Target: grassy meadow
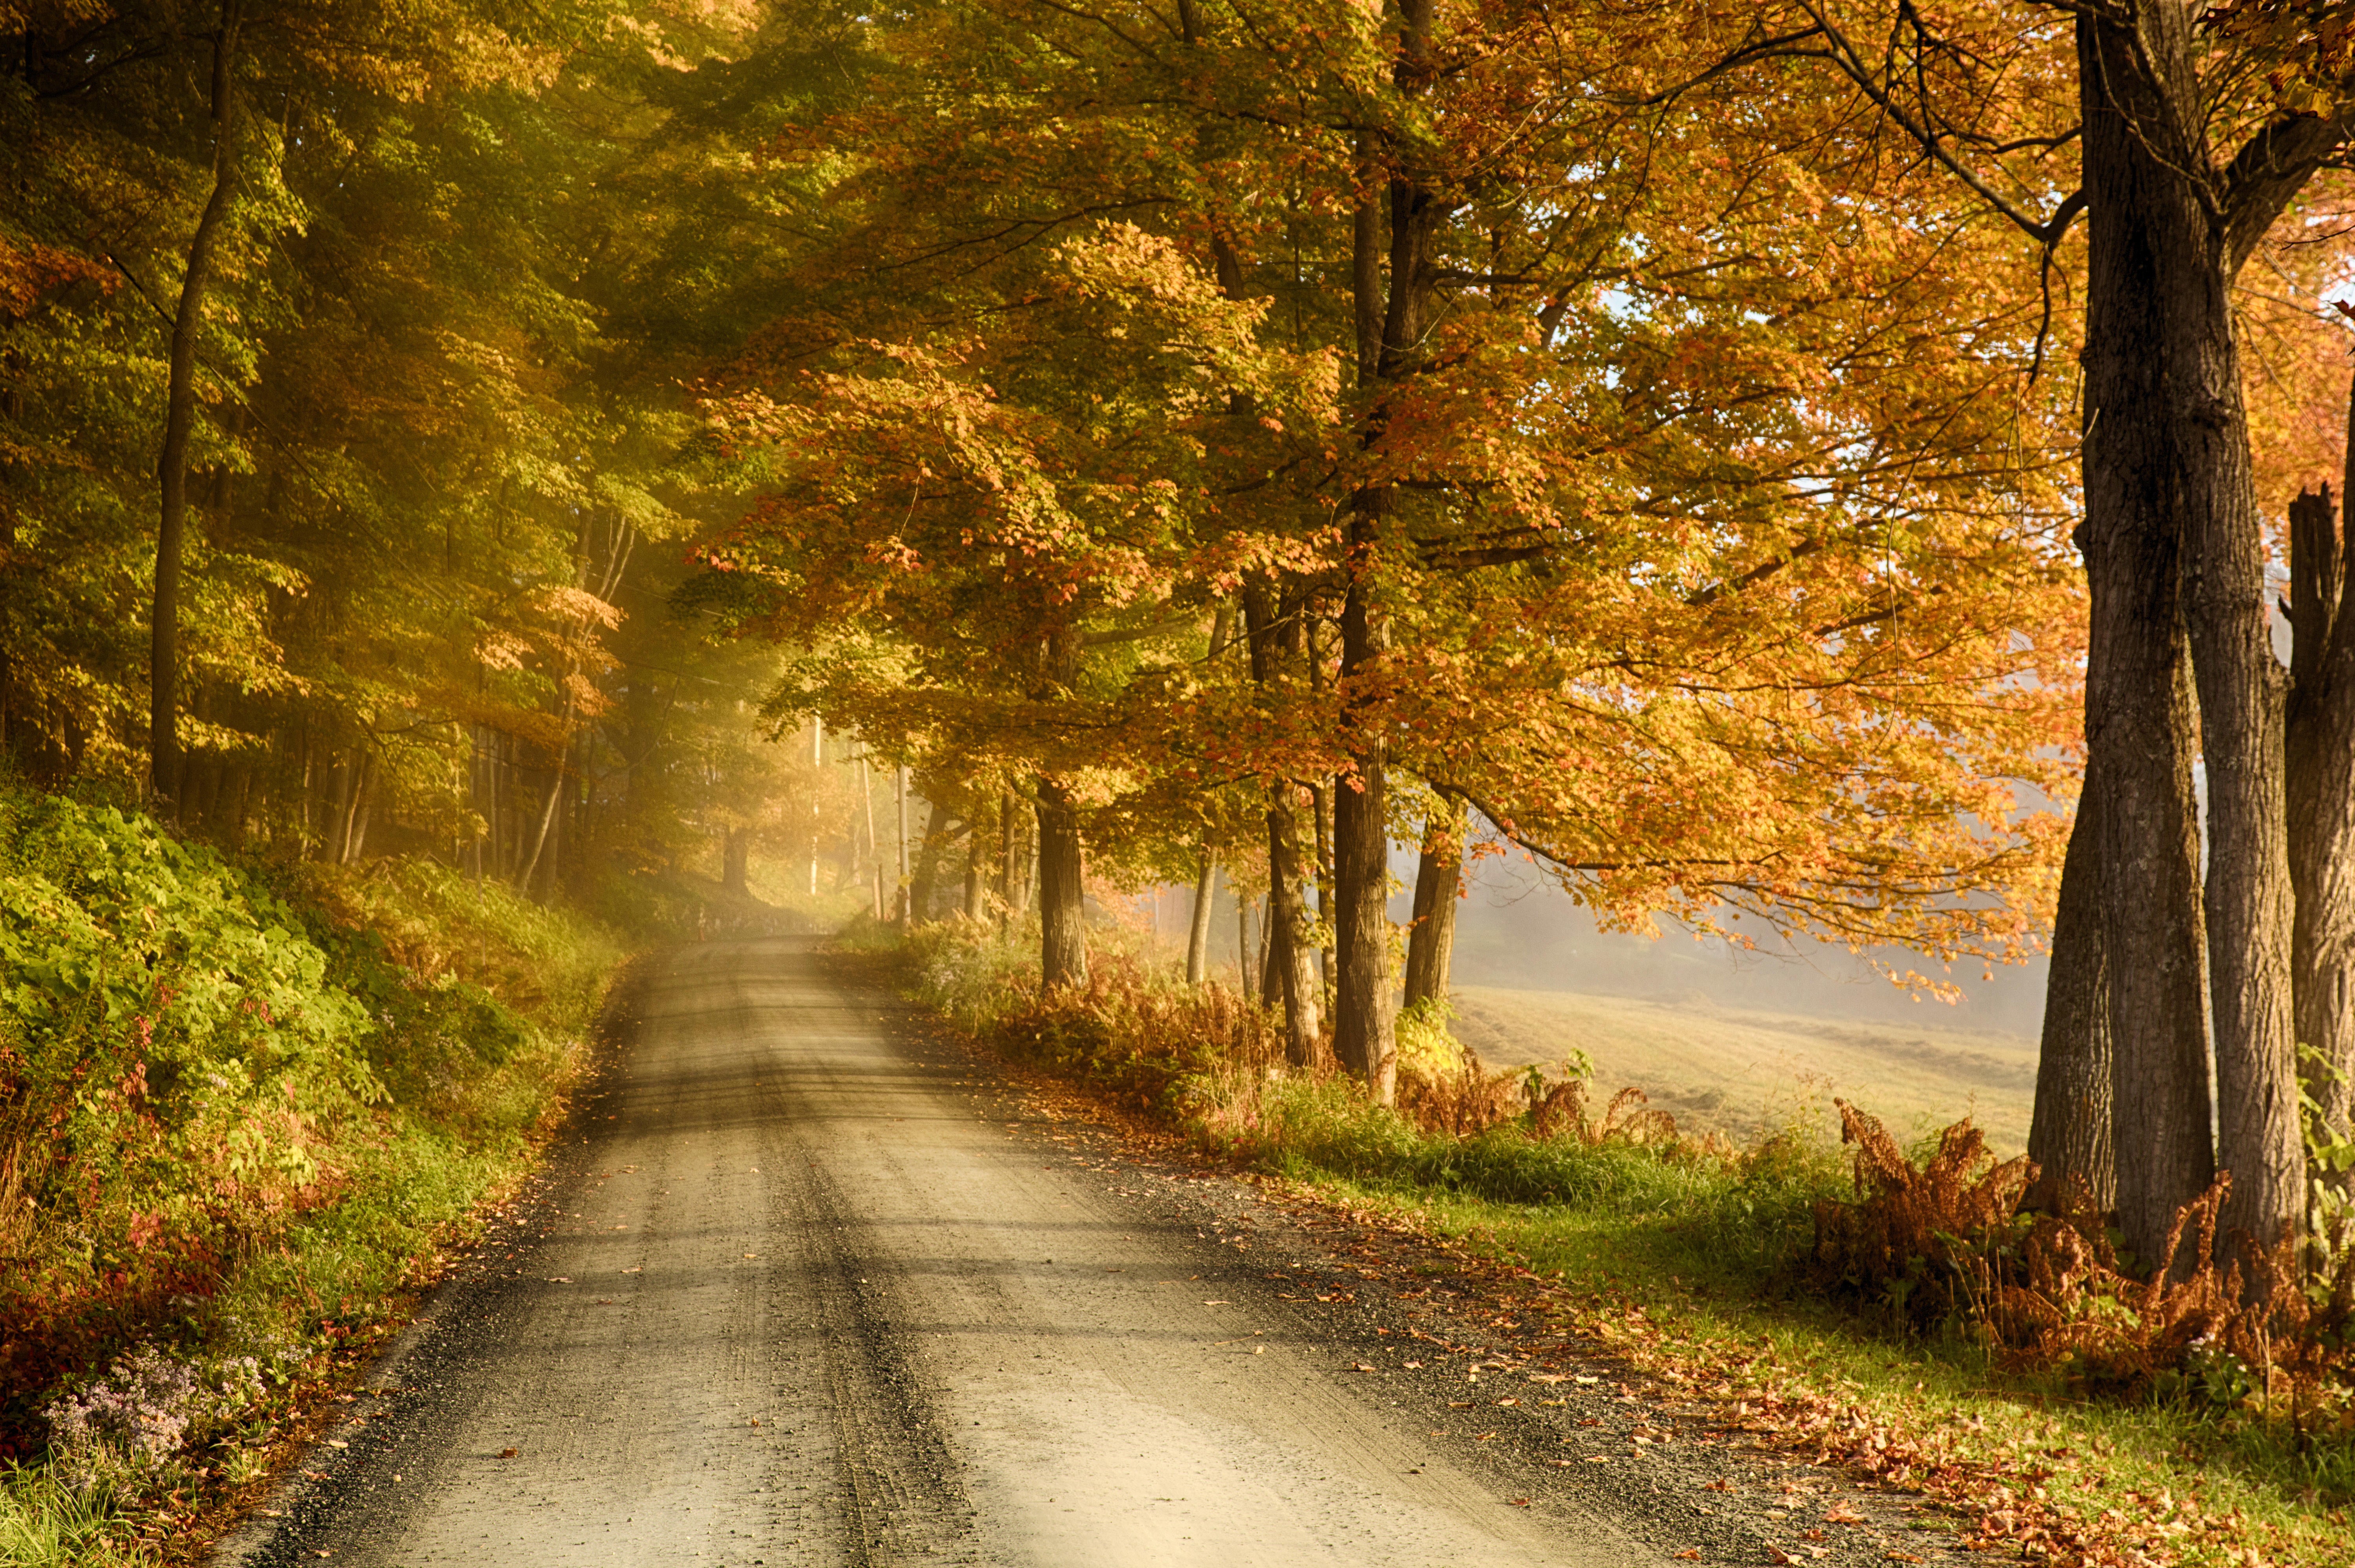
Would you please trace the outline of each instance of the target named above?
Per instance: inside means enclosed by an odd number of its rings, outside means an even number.
[[[2024,1149],[2033,1097],[2037,1041],[2027,1035],[1856,1019],[1834,1019],[1726,1005],[1697,993],[1671,1001],[1579,992],[1474,986],[1455,989],[1453,1032],[1492,1069],[1554,1065],[1578,1052],[1593,1064],[1595,1087],[1607,1093],[1633,1084],[1689,1133],[1718,1132],[1742,1144],[1795,1125],[1837,1139],[1836,1095],[1859,1104],[1909,1140],[1968,1115],[2004,1156]]]

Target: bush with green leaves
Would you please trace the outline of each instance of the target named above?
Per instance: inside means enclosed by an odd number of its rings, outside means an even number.
[[[560,1096],[619,945],[599,927],[431,867],[336,872],[245,866],[175,838],[140,814],[0,784],[0,1458],[31,1458],[55,1439],[60,1454],[143,1456],[163,1427],[126,1444],[55,1416],[80,1406],[167,1409],[124,1355],[182,1366],[253,1363],[272,1384],[390,1298],[487,1190],[517,1171]]]

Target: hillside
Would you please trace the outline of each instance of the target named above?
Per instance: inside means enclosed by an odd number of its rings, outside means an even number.
[[[1586,993],[1476,986],[1457,987],[1455,1033],[1492,1067],[1550,1064],[1581,1051],[1593,1062],[1597,1088],[1606,1093],[1636,1084],[1689,1131],[1719,1131],[1742,1140],[1796,1121],[1836,1136],[1835,1095],[1849,1099],[1881,1117],[1900,1136],[1912,1136],[1967,1115],[1977,1120],[1997,1149],[2008,1154],[2024,1148],[2033,1095],[2037,1042],[2028,1035],[1874,1020],[1834,1019],[1727,1006],[1695,992],[1674,1002]]]

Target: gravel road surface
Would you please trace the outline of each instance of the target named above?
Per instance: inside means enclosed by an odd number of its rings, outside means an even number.
[[[215,1553],[220,1564],[1595,1564],[1883,1561],[1944,1561],[1884,1499],[1868,1529],[1811,1532],[1830,1545],[1779,1547],[1817,1512],[1852,1521],[1863,1502],[1837,1477],[1694,1450],[1681,1463],[1641,1445],[1667,1441],[1674,1422],[1595,1376],[1540,1376],[1429,1332],[1437,1322],[1356,1307],[1344,1264],[1227,1178],[1125,1157],[1033,1112],[988,1068],[923,1037],[888,997],[845,980],[798,937],[695,945],[654,966],[629,988],[623,1040],[528,1202],[472,1257],[268,1508]]]

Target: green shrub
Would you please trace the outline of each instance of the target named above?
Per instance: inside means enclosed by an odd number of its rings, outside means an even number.
[[[80,1449],[83,1489],[147,1485],[147,1461],[113,1474],[58,1413],[102,1407],[125,1369],[251,1364],[261,1387],[283,1383],[313,1354],[378,1311],[488,1190],[517,1171],[562,1093],[620,946],[602,928],[428,864],[386,862],[359,870],[244,866],[173,838],[143,816],[0,784],[0,1457],[30,1458],[54,1439]],[[62,1518],[28,1481],[0,1509],[0,1531]]]

